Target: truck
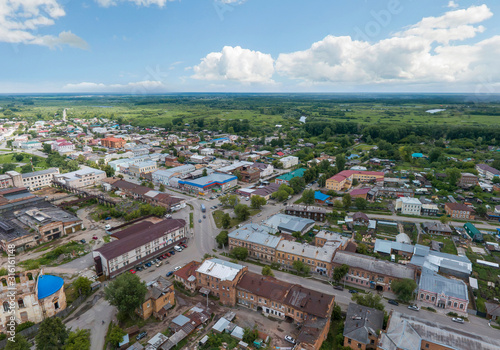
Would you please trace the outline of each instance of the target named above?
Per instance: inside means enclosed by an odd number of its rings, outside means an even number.
[[[206,208],[205,208],[204,204],[201,204],[201,210],[204,214],[206,212]]]

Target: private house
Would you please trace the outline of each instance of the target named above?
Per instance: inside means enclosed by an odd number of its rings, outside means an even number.
[[[296,177],[303,177],[304,173],[307,170],[304,168],[300,168],[280,176],[275,179],[275,183],[281,185],[281,184],[285,184],[289,185],[290,180]]]
[[[278,160],[283,164],[283,168],[286,169],[287,169],[299,164],[299,158],[295,156],[288,156],[280,159]]]
[[[486,311],[486,318],[492,320],[496,321],[494,320],[500,319],[500,304],[496,303],[491,303],[487,302],[485,303]]]
[[[210,258],[203,261],[196,271],[196,275],[200,289],[200,293],[205,294],[211,293],[213,295],[220,298],[220,302],[224,305],[235,305],[237,300],[236,293],[236,287],[248,268],[245,266],[214,258]]]
[[[444,235],[448,236],[452,234],[453,231],[449,225],[440,223],[441,222],[426,222],[421,224],[425,232],[435,235]]]
[[[356,212],[353,216],[352,215],[353,225],[364,226],[368,226],[370,221],[368,217],[365,213],[361,212]]]
[[[463,227],[465,231],[472,240],[478,242],[483,242],[483,234],[471,223],[467,222]]]
[[[352,183],[355,178],[359,182],[363,183],[375,181],[383,181],[384,177],[384,172],[368,171],[344,170],[326,180],[326,189],[328,190],[341,191],[348,190],[352,187]]]
[[[343,264],[349,265],[350,269],[344,278],[345,282],[359,285],[367,289],[367,287],[381,291],[391,291],[390,285],[393,280],[406,278],[415,279],[415,272],[414,268],[400,264],[378,259],[360,254],[343,251],[338,251],[335,255],[332,261],[333,267],[340,266]]]
[[[192,292],[196,291],[197,282],[196,275],[196,271],[201,264],[200,262],[195,261],[191,261],[180,269],[174,272],[174,280],[183,284],[186,289]]]
[[[152,315],[159,320],[163,320],[166,315],[168,310],[174,306],[175,302],[175,293],[173,284],[168,280],[162,276],[160,276],[147,284],[147,292],[145,298],[145,300],[140,307],[136,310],[137,314],[145,320],[149,318]]]
[[[436,307],[444,309],[448,309],[466,315],[469,301],[467,286],[462,280],[447,278],[429,269],[423,268],[420,278],[417,295],[417,300],[424,303],[431,304]]]
[[[353,303],[350,303],[347,310],[343,333],[344,339],[344,347],[348,347],[354,350],[360,349],[364,350],[371,349],[376,349],[378,338],[380,331],[383,327],[384,317],[384,313],[383,311]]]
[[[454,203],[448,202],[450,203],[445,203],[445,209],[446,215],[450,216],[451,218],[465,220],[471,220],[475,219],[473,214],[474,210],[470,207],[464,204],[460,203]]]
[[[322,205],[326,205],[329,203],[329,199],[332,197],[328,195],[323,193],[320,191],[315,191],[314,195],[315,203],[318,204]]]

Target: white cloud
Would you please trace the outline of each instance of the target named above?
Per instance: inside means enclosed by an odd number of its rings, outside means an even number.
[[[273,83],[271,78],[274,73],[274,61],[271,55],[260,52],[242,48],[239,46],[233,47],[229,46],[225,46],[221,52],[213,52],[204,57],[199,65],[193,67],[194,73],[193,78],[204,80],[228,80],[237,81],[245,83]]]
[[[89,82],[84,82],[73,84],[67,84],[63,87],[63,91],[72,92],[114,93],[141,94],[146,94],[166,91],[166,87],[161,81],[141,81],[139,82],[132,82],[125,84],[108,84]]]
[[[457,8],[459,7],[458,3],[454,2],[456,1],[450,0],[448,3],[447,7],[452,8]]]
[[[85,41],[69,31],[63,31],[57,36],[39,34],[38,31],[41,28],[54,25],[56,20],[66,14],[62,6],[55,0],[0,0],[0,42],[31,44],[47,46],[52,48],[61,46],[66,44],[77,48],[87,49],[88,45]]]
[[[152,5],[156,5],[159,7],[163,7],[169,1],[176,1],[174,0],[95,0],[100,6],[105,7],[115,6],[119,4],[119,3],[130,2],[135,4],[138,6],[144,6],[148,7]]]
[[[495,53],[500,54],[500,36],[467,45],[460,45],[455,42],[473,38],[486,29],[482,26],[477,24],[491,17],[492,13],[486,5],[474,6],[467,9],[450,11],[439,17],[425,17],[418,23],[386,39],[373,43],[353,39],[349,36],[336,37],[330,35],[315,43],[307,50],[281,54],[276,61],[276,70],[279,74],[308,83],[350,83],[363,84],[398,83],[472,82],[477,74],[500,75],[500,68],[494,61]]]

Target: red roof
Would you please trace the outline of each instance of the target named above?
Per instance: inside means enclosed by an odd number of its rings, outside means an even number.
[[[451,210],[467,211],[471,212],[474,210],[464,204],[460,203],[453,203],[449,202],[451,203],[445,203],[445,206],[449,208]]]
[[[196,273],[197,268],[201,265],[201,263],[196,261],[191,261],[180,269],[178,271],[174,272],[174,275],[179,277],[182,279],[187,281],[190,276],[196,276],[195,271]]]
[[[340,182],[349,177],[355,174],[371,175],[378,176],[384,176],[384,172],[370,171],[365,171],[349,170],[345,170],[331,177],[329,180],[334,180],[338,182]]]
[[[370,188],[362,188],[358,189],[353,189],[350,193],[351,196],[357,195],[366,194],[370,191]]]
[[[278,156],[282,156],[286,155],[282,152],[280,151],[276,153]]]
[[[102,142],[104,140],[112,142],[117,142],[124,141],[124,139],[120,138],[113,137],[109,137],[107,138],[101,139]]]

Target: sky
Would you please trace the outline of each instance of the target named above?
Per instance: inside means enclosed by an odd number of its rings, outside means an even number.
[[[460,92],[489,94],[500,93],[500,1],[431,0],[96,0],[0,0],[0,93],[111,93],[142,94],[188,92]]]

